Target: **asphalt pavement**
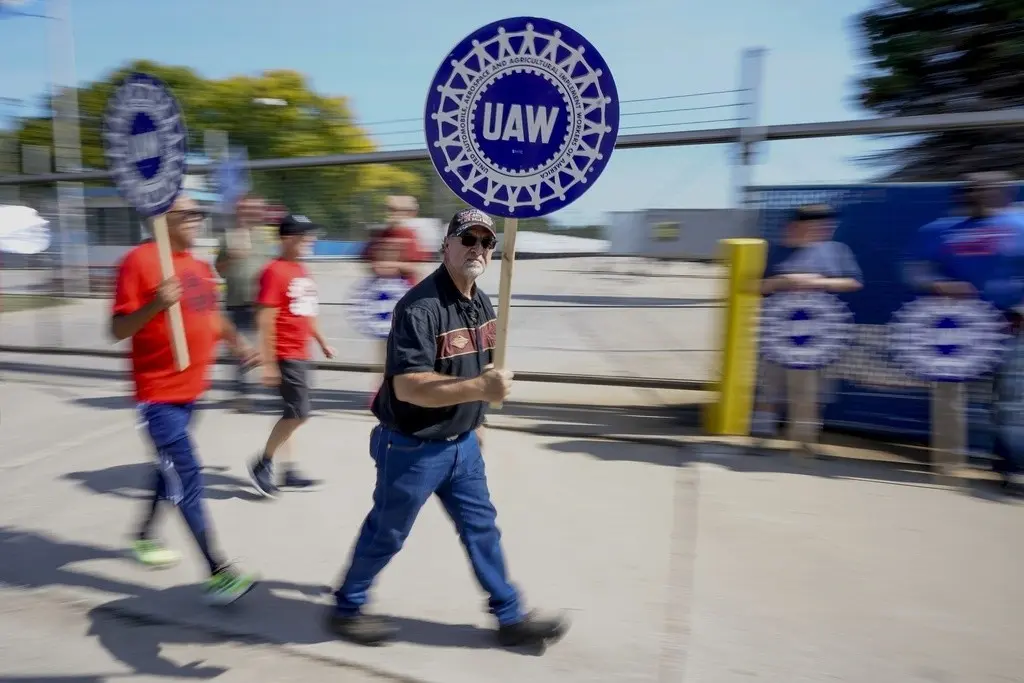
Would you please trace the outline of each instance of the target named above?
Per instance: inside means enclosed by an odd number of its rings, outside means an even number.
[[[537,387],[514,395],[506,407],[520,411],[489,430],[484,455],[512,574],[531,607],[568,611],[574,623],[569,635],[541,656],[494,646],[489,616],[450,523],[435,502],[425,508],[404,549],[384,572],[373,594],[373,609],[400,619],[401,637],[389,647],[365,649],[337,641],[321,626],[333,587],[370,502],[374,474],[367,447],[371,377],[318,373],[317,415],[298,434],[296,455],[307,472],[326,481],[320,490],[267,501],[256,498],[244,474],[244,462],[259,450],[277,410],[271,401],[248,415],[228,411],[220,383],[200,410],[195,437],[205,463],[210,513],[227,554],[262,574],[263,584],[231,610],[211,609],[200,604],[201,563],[171,510],[160,527],[167,541],[185,552],[182,565],[158,573],[136,566],[125,554],[126,540],[145,496],[151,464],[135,426],[122,366],[116,361],[61,359],[45,373],[46,359],[7,356],[0,373],[0,681],[84,681],[204,679],[266,681],[314,679],[427,681],[441,683],[548,681],[768,682],[839,681],[1005,682],[1022,680],[1024,655],[1020,649],[1024,507],[975,492],[950,490],[907,468],[848,460],[803,462],[784,455],[758,456],[727,444],[693,441],[667,446],[602,439],[611,432],[673,429],[653,396],[605,394],[602,405],[572,408],[568,395],[545,397]],[[545,434],[518,430],[514,421],[551,424]]]

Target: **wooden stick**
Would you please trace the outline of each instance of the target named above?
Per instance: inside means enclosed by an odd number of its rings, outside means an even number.
[[[510,316],[511,289],[515,259],[515,245],[518,223],[518,218],[505,218],[504,223],[504,229],[499,287],[499,302],[497,324],[496,342],[492,357],[494,367],[499,370],[505,369],[507,344]],[[492,408],[501,409],[502,402],[490,403]]]
[[[170,331],[170,341],[177,371],[181,372],[189,367],[190,361],[180,302],[172,305],[167,312]],[[165,215],[159,215],[152,219],[153,236],[156,243],[159,255],[162,279],[165,280],[175,275],[171,247]]]

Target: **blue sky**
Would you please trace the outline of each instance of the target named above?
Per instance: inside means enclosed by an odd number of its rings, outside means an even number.
[[[420,0],[178,0],[167,2],[131,0],[65,0],[72,12],[76,77],[91,81],[129,59],[142,58],[191,66],[210,78],[287,67],[307,74],[318,91],[349,96],[360,121],[373,122],[421,116],[426,88],[443,55],[462,37],[483,24],[512,15],[544,16],[571,25],[599,49],[611,67],[622,101],[737,88],[741,50],[749,46],[767,48],[761,118],[765,125],[867,117],[852,101],[862,60],[852,17],[872,4],[867,0],[520,0],[515,7],[490,0],[452,0],[443,3]],[[733,195],[727,146],[704,146],[653,150],[618,150],[594,190],[554,217],[565,223],[589,222],[605,211],[671,207],[708,208],[728,206]],[[852,158],[873,148],[867,139],[840,138],[770,144],[754,174],[757,183],[843,182],[861,179],[869,172]],[[45,19],[11,18],[0,21],[0,98],[34,101],[49,85],[52,51]],[[729,118],[736,115],[729,109],[623,116],[622,126]],[[662,102],[623,104],[623,113],[727,104],[737,95],[720,95]],[[422,146],[422,134],[379,137],[380,144]],[[29,0],[20,9],[40,13],[48,12],[46,0]],[[416,128],[414,123],[370,127],[378,133]],[[19,107],[0,100],[0,116],[16,114]],[[681,127],[687,129],[731,124],[708,123]]]

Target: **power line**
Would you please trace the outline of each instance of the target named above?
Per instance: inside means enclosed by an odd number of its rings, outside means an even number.
[[[673,100],[715,95],[733,94],[743,92],[745,89],[731,89],[729,90],[700,92],[657,97],[620,100],[619,105],[628,104]],[[352,122],[355,126],[366,127],[379,126],[423,121],[423,117],[403,118],[360,123]],[[738,106],[734,103],[705,107],[683,108],[663,111],[668,112],[697,110]],[[623,116],[647,113],[663,113],[661,112],[637,112],[621,115]]]
[[[746,89],[729,89],[731,90],[713,91],[709,91],[676,95],[637,99],[625,100],[620,101],[620,104],[648,102],[663,101],[668,100],[690,98],[704,96],[730,94],[744,92]]]
[[[645,124],[633,126],[620,127],[620,130],[633,130],[647,128],[652,128],[669,127],[691,125],[714,123],[739,122],[745,120],[740,118],[727,118],[721,119],[677,122],[672,123],[656,124]]]
[[[633,112],[623,113],[619,115],[622,117],[644,115],[650,115],[694,111],[701,111],[736,107],[745,105],[749,103],[731,103],[696,107],[688,107],[667,109],[650,111]]]

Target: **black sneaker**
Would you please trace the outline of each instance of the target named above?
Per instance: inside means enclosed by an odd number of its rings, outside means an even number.
[[[348,616],[340,615],[332,609],[327,620],[327,628],[336,635],[353,643],[369,646],[377,646],[393,639],[397,635],[398,629],[395,623],[386,617],[377,615],[359,614]]]
[[[1002,494],[1014,498],[1024,498],[1024,484],[1019,475],[1017,476],[1006,474],[1001,474],[1001,479],[999,485]]]
[[[569,623],[567,619],[561,616],[546,618],[538,616],[536,612],[530,612],[520,621],[514,624],[499,627],[497,633],[497,639],[500,645],[508,647],[523,646],[544,646],[558,641],[565,635],[569,627]]]
[[[259,493],[265,497],[275,498],[279,490],[274,482],[273,469],[272,462],[264,460],[261,455],[249,464],[248,470],[254,486]]]
[[[308,478],[303,476],[294,468],[287,468],[280,479],[279,485],[281,488],[308,489],[316,487],[320,485],[320,481]]]

